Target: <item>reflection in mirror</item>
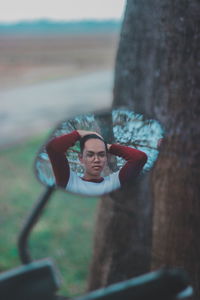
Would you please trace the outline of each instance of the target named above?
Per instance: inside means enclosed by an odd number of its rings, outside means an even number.
[[[132,182],[137,176],[151,169],[157,159],[159,151],[159,147],[164,135],[163,127],[155,120],[148,120],[142,115],[127,109],[115,109],[109,112],[93,113],[85,115],[80,115],[68,120],[63,121],[56,129],[48,141],[39,152],[35,162],[35,168],[38,179],[45,185],[50,186],[57,184],[57,186],[63,188],[67,191],[90,196],[97,196],[105,194],[119,188],[128,182]]]

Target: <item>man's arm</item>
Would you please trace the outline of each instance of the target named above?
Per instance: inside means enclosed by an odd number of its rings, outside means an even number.
[[[78,140],[86,135],[91,134],[96,134],[100,136],[101,137],[98,133],[92,131],[80,130],[76,130],[72,132],[71,133],[62,135],[63,136],[56,137],[49,141],[46,147],[46,150],[50,159],[57,185],[61,187],[66,187],[67,184],[69,179],[70,174],[70,170],[68,161],[66,157],[66,153],[68,149],[69,148],[73,146],[76,142]]]
[[[66,151],[75,144],[77,140],[79,140],[81,136],[80,135],[78,131],[72,131],[74,132],[57,137],[56,137],[49,141],[46,147],[46,150],[50,159],[57,185],[61,187],[66,187],[67,184],[69,179],[70,174],[70,170],[68,161],[66,157]]]
[[[113,145],[108,145],[109,153],[121,157],[127,161],[125,165],[121,168],[119,174],[119,178],[121,185],[125,184],[129,181],[137,177],[145,164],[147,160],[147,156],[144,152],[127,146],[123,146],[118,144],[111,144]]]

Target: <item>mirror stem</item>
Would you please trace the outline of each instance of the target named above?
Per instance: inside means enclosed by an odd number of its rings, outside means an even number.
[[[30,256],[29,250],[28,247],[28,239],[31,231],[34,226],[38,220],[40,216],[50,197],[55,189],[55,186],[51,186],[53,187],[48,187],[38,200],[38,202],[33,209],[25,222],[25,223],[19,235],[18,242],[18,250],[21,261],[23,264],[27,264],[31,262],[32,260]]]

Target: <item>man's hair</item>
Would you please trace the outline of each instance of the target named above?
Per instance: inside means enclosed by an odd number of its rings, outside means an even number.
[[[83,153],[84,145],[85,147],[85,142],[90,139],[97,139],[101,140],[104,144],[105,146],[106,152],[108,152],[107,143],[99,136],[95,134],[89,134],[87,135],[86,135],[80,139],[80,149],[81,153]]]

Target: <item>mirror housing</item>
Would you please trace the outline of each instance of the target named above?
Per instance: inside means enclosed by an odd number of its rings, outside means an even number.
[[[94,132],[102,137],[105,142],[110,145],[117,144],[139,150],[147,155],[148,159],[141,172],[145,172],[150,170],[154,164],[158,156],[160,144],[164,136],[164,131],[161,125],[155,120],[146,120],[144,116],[136,113],[126,108],[113,109],[113,110],[96,113],[92,113],[76,116],[71,119],[63,120],[53,132],[48,140],[39,151],[35,161],[35,170],[37,178],[46,186],[56,186],[55,171],[52,167],[52,162],[49,158],[47,147],[51,141],[65,135],[75,132],[85,131]],[[79,141],[77,140],[83,138],[77,135],[77,137],[72,137],[73,145],[67,149],[65,160],[69,163],[70,174],[75,174],[80,178],[84,179],[84,169],[79,160],[79,154],[81,153]],[[108,154],[108,163],[101,175],[103,179],[120,171],[126,162],[123,157],[111,155],[112,152]],[[96,183],[93,194],[88,187],[82,192],[81,189],[73,190],[57,184],[57,186],[65,190],[72,191],[76,194],[80,194],[90,196],[100,196],[121,187],[120,184],[113,185],[113,187],[101,192],[96,192],[95,189],[100,186]],[[65,168],[66,161],[63,161],[60,168]],[[77,182],[75,186],[80,186]],[[81,185],[82,180],[79,180]],[[58,160],[61,158],[55,158]]]

